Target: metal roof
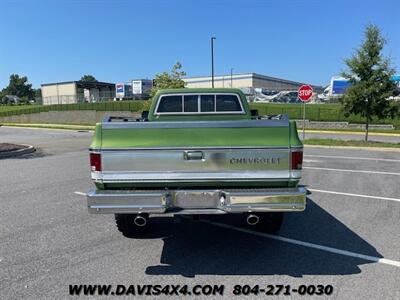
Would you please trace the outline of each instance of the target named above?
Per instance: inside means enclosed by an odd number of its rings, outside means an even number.
[[[94,81],[83,81],[79,80],[77,81],[71,81],[59,82],[51,83],[41,84],[41,86],[49,86],[54,85],[69,84],[74,83],[78,85],[90,87],[97,86],[112,86],[116,85],[114,83],[110,83]]]

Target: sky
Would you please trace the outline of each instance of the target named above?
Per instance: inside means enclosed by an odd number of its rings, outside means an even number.
[[[345,70],[344,59],[349,57],[362,42],[365,26],[372,23],[378,26],[388,41],[384,53],[392,59],[393,65],[400,73],[400,0],[330,0],[225,0],[178,0],[60,0],[54,1],[36,0],[0,0],[0,85],[0,89],[8,84],[9,76],[14,73],[27,77],[35,88],[44,83],[78,80],[85,74],[92,74],[101,82],[127,82],[133,79],[153,78],[156,73],[170,70],[175,61],[180,61],[187,76],[205,76],[211,74],[210,37],[215,36],[215,74],[229,74],[232,67],[235,74],[252,72],[312,84],[327,85],[331,77]]]

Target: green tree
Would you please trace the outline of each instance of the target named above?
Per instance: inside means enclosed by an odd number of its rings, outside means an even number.
[[[182,70],[182,66],[180,62],[178,61],[174,65],[169,73],[168,72],[164,72],[157,74],[156,75],[154,81],[154,86],[151,91],[151,97],[153,97],[159,89],[181,88],[185,87],[185,82],[181,78],[187,74]]]
[[[89,82],[97,82],[96,78],[92,75],[83,75],[80,80],[82,81]]]
[[[28,99],[32,99],[34,94],[34,90],[32,88],[32,84],[28,84],[28,79],[26,76],[20,77],[20,76],[16,74],[12,74],[11,76],[10,74],[9,84],[7,87],[2,90],[2,95],[15,95],[21,98],[28,100]]]
[[[358,48],[351,58],[344,60],[349,70],[341,74],[349,80],[351,84],[347,89],[341,100],[342,105],[345,115],[358,114],[366,118],[365,135],[365,141],[368,141],[368,133],[369,125],[374,117],[379,119],[390,118],[395,118],[399,113],[399,104],[394,101],[387,100],[393,95],[396,89],[395,83],[391,79],[395,72],[391,65],[390,59],[383,56],[382,51],[386,43],[386,39],[382,35],[378,27],[374,25],[368,25],[365,30],[365,39],[359,49]]]

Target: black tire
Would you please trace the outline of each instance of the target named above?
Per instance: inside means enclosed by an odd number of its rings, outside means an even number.
[[[148,225],[144,226],[137,226],[134,222],[135,216],[136,218],[137,214],[115,214],[115,219],[116,225],[119,231],[126,237],[134,237],[138,235],[140,236],[142,234],[146,231]]]
[[[260,218],[259,222],[255,225],[247,225],[251,228],[268,233],[275,233],[279,231],[282,225],[284,216],[283,212],[273,212],[269,213],[257,213],[256,215]]]

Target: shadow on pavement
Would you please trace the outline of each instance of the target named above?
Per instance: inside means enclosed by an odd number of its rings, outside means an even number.
[[[36,148],[34,152],[20,155],[16,156],[13,156],[5,158],[3,159],[28,159],[39,158],[47,156],[49,156],[49,154],[45,153],[42,149],[38,148]]]
[[[372,262],[360,259],[341,255],[270,239],[189,219],[183,219],[177,223],[167,218],[152,218],[149,232],[138,238],[158,238],[163,237],[164,245],[161,258],[160,265],[147,267],[146,274],[151,275],[181,275],[187,277],[193,277],[197,275],[287,275],[295,277],[300,277],[304,275],[333,275],[356,274],[362,272],[358,266]],[[314,202],[308,199],[308,208],[302,213],[286,213],[284,224],[279,235],[320,245],[332,247],[377,257],[382,257],[375,248]],[[243,217],[240,215],[205,216],[204,219],[240,227],[245,227]]]

